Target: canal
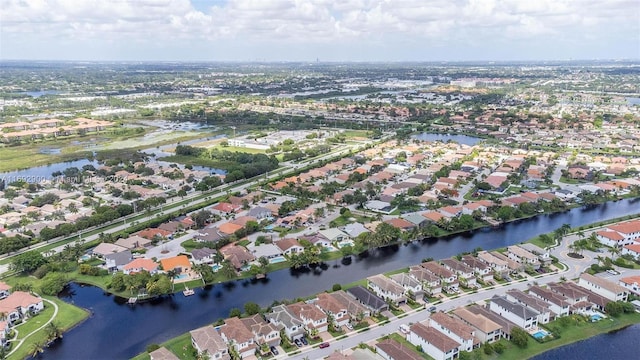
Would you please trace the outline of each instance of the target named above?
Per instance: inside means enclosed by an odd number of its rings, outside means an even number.
[[[179,294],[159,300],[132,306],[126,305],[122,299],[106,294],[98,288],[73,284],[60,296],[63,300],[90,310],[93,314],[87,321],[65,334],[64,339],[44,354],[49,357],[59,359],[122,359],[129,358],[143,351],[148,344],[160,343],[190,330],[226,317],[232,308],[242,308],[246,302],[255,302],[265,307],[277,300],[308,296],[331,288],[334,283],[348,283],[376,274],[416,264],[424,258],[444,258],[477,248],[492,249],[522,242],[534,236],[551,231],[566,223],[574,227],[640,212],[640,199],[626,199],[597,206],[590,209],[576,208],[566,212],[535,217],[506,224],[498,228],[489,228],[466,234],[453,236],[444,239],[418,241],[405,245],[388,247],[372,251],[366,256],[355,258],[351,261],[337,260],[331,261],[316,269],[303,272],[287,269],[269,273],[267,279],[259,281],[241,280],[196,290],[196,295],[186,298]]]

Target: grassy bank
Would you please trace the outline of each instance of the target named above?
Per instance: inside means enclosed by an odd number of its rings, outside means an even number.
[[[500,340],[505,344],[506,348],[503,354],[486,355],[480,350],[475,350],[474,358],[489,359],[514,360],[528,359],[549,350],[586,339],[594,336],[606,333],[626,327],[635,324],[640,323],[640,313],[632,313],[628,314],[624,314],[617,318],[606,319],[593,323],[585,321],[579,321],[565,327],[560,326],[558,319],[546,325],[547,328],[556,329],[555,333],[559,333],[560,338],[544,343],[540,343],[530,338],[526,348],[520,348],[505,340]]]

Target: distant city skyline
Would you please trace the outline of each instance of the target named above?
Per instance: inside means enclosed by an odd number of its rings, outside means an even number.
[[[640,59],[640,3],[636,0],[538,0],[534,1],[508,0],[239,0],[112,0],[108,1],[90,0],[0,0],[3,11],[0,17],[0,59],[116,61],[317,61],[493,61],[595,59]]]

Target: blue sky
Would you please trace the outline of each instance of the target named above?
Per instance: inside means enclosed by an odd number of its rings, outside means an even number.
[[[640,0],[317,0],[0,0],[0,59],[84,60],[264,61],[313,61],[317,58],[327,61],[424,61],[598,59],[640,58]]]

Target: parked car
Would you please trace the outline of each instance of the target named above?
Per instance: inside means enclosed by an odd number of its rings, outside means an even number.
[[[279,354],[279,353],[276,347],[275,346],[271,346],[270,348],[273,355],[276,356]]]
[[[300,340],[302,343],[302,344],[306,346],[307,344],[308,346],[308,342],[306,338],[305,337],[301,337],[303,338],[300,338]]]
[[[611,269],[607,270],[607,274],[608,273],[612,275],[619,275],[619,272]]]
[[[430,307],[429,307],[428,311],[432,313],[435,313],[437,311],[436,306],[432,306]]]
[[[297,347],[301,347],[302,345],[301,341],[299,340],[301,339],[296,339],[295,338],[294,343]]]
[[[352,327],[351,323],[348,323],[345,325],[348,330],[353,330],[353,325]]]
[[[326,348],[330,346],[330,344],[326,342],[322,343],[319,346],[319,348]]]

